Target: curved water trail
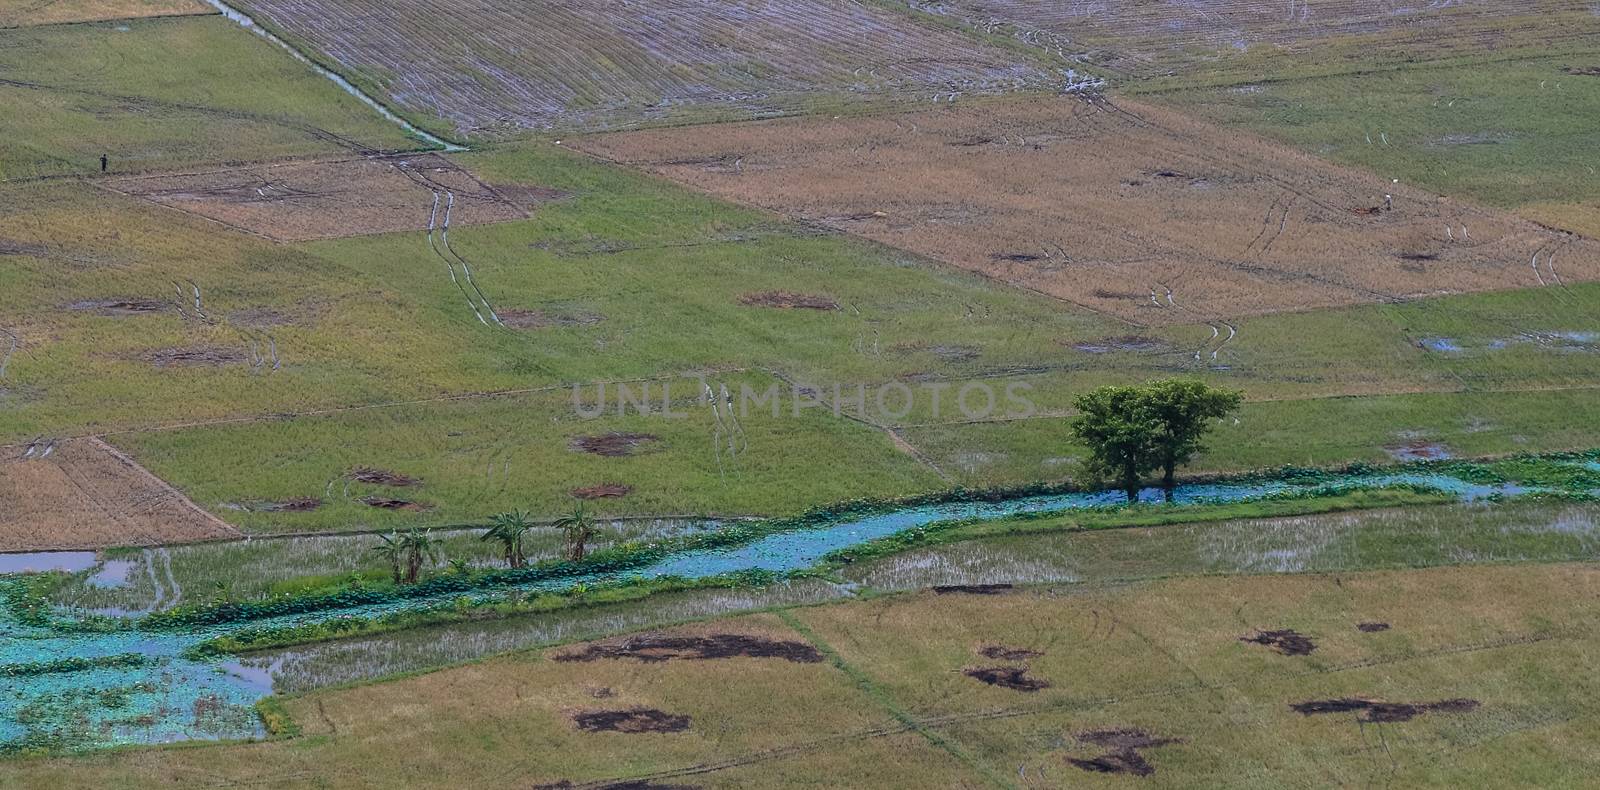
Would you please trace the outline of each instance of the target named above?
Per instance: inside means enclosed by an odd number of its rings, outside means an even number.
[[[465,597],[480,602],[500,601],[510,592],[557,592],[579,585],[667,577],[699,578],[747,570],[785,572],[814,567],[829,553],[932,524],[965,519],[992,520],[1033,513],[1051,513],[1116,506],[1126,501],[1122,493],[1104,491],[1020,496],[995,501],[942,503],[901,507],[862,515],[846,516],[822,526],[770,533],[742,544],[713,549],[688,549],[635,569],[588,573],[478,590],[431,593],[409,598],[259,619],[248,623],[199,627],[183,631],[130,629],[107,632],[76,631],[69,620],[55,627],[25,624],[0,606],[0,664],[32,668],[23,672],[7,672],[7,694],[0,696],[0,753],[49,738],[62,727],[75,727],[72,748],[204,738],[231,738],[260,736],[260,725],[248,709],[261,697],[271,693],[272,676],[231,663],[194,659],[185,650],[243,627],[272,628],[381,616],[454,603]],[[1495,495],[1512,496],[1534,490],[1508,484],[1488,485],[1429,470],[1344,475],[1333,479],[1202,483],[1179,485],[1170,498],[1172,505],[1236,502],[1278,495],[1402,486],[1428,487],[1470,502]],[[37,671],[65,659],[108,659],[129,654],[140,656],[142,662],[64,671]],[[84,689],[127,689],[128,700],[113,708],[98,707]],[[171,568],[155,569],[159,554],[145,554],[146,572],[166,576],[170,603],[180,595]],[[69,712],[68,720],[37,721],[23,713],[43,707]],[[1163,490],[1152,488],[1140,492],[1139,501],[1157,503],[1167,499]],[[229,714],[201,719],[189,714],[198,709],[222,709]],[[0,575],[0,585],[15,584],[14,577]]]
[[[312,61],[298,50],[268,30],[255,23],[252,17],[218,0],[205,0],[208,4],[217,9],[222,15],[279,47],[290,54],[295,59],[331,81],[347,93],[356,98],[414,137],[449,152],[464,151],[468,148],[448,142],[417,127],[394,113],[381,103],[340,75],[325,68]]]

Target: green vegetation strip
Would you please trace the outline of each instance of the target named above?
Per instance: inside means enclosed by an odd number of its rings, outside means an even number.
[[[124,653],[115,655],[93,658],[72,657],[42,662],[17,663],[0,665],[0,676],[13,678],[87,671],[85,670],[110,668],[117,669],[145,666],[153,661],[150,657],[136,653]]]

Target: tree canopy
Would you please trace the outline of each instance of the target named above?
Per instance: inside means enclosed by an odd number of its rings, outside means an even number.
[[[1210,420],[1221,418],[1239,407],[1242,397],[1240,392],[1213,388],[1200,381],[1179,379],[1148,383],[1142,386],[1117,385],[1099,388],[1076,398],[1077,414],[1070,423],[1075,438],[1087,446],[1091,455],[1087,464],[1092,472],[1112,478],[1132,502],[1136,500],[1145,474],[1160,469],[1169,495],[1175,483],[1175,470],[1203,448],[1203,439],[1211,427]]]

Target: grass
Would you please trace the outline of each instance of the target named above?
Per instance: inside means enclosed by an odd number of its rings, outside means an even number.
[[[1447,67],[1424,67],[1360,74],[1269,80],[1243,88],[1238,84],[1198,90],[1191,87],[1153,95],[1159,101],[1219,123],[1274,137],[1340,163],[1353,165],[1452,197],[1515,210],[1534,219],[1592,236],[1600,232],[1600,205],[1596,205],[1592,188],[1600,136],[1590,121],[1600,106],[1600,78],[1565,74],[1562,68],[1600,65],[1600,53],[1590,52],[1486,65],[1478,59]]]
[[[144,786],[204,775],[215,781],[267,778],[280,785],[339,786],[396,780],[415,786],[489,782],[513,773],[530,781],[621,779],[651,776],[667,781],[695,765],[694,783],[709,787],[784,787],[810,775],[938,785],[958,776],[1047,776],[1053,781],[1106,782],[1065,762],[1097,753],[1074,737],[1085,730],[1135,726],[1182,742],[1145,751],[1160,785],[1282,786],[1315,774],[1356,782],[1393,774],[1410,786],[1448,786],[1464,778],[1549,786],[1575,782],[1596,768],[1584,752],[1559,746],[1588,732],[1584,712],[1598,692],[1583,670],[1595,643],[1593,606],[1573,600],[1570,590],[1594,584],[1594,568],[1579,564],[1236,578],[1177,578],[1126,586],[1040,587],[1000,596],[902,595],[795,610],[787,616],[835,652],[848,674],[829,662],[798,664],[775,660],[562,663],[551,652],[524,653],[395,681],[295,695],[282,704],[303,735],[257,744],[165,748],[0,764],[6,782],[58,786]],[[1288,710],[1292,701],[1364,695],[1400,703],[1471,697],[1481,703],[1472,713],[1429,713],[1406,723],[1358,727],[1348,715],[1305,717]],[[668,736],[583,733],[568,723],[572,711],[639,705],[691,716],[690,732]],[[985,685],[958,670],[995,661],[974,654],[985,643],[1034,649],[1026,674],[1052,684],[1033,695]],[[803,634],[767,614],[686,626],[687,633],[743,633],[797,641]],[[1318,643],[1311,656],[1290,657],[1238,639],[1258,628],[1294,628]],[[925,731],[977,764],[972,770],[906,727]],[[1361,621],[1387,621],[1391,630],[1368,635],[1353,627]],[[1372,740],[1381,729],[1388,747],[1374,763]],[[439,764],[451,765],[450,779],[429,779]]]
[[[140,17],[210,13],[209,8],[196,0],[71,0],[67,2],[40,2],[36,0],[0,0],[0,29],[45,24],[60,24],[102,20],[128,19]]]
[[[347,152],[353,147],[408,150],[419,145],[357,101],[271,45],[217,15],[0,30],[0,68],[7,80],[0,89],[0,180],[96,173],[100,155],[108,155],[111,171],[119,173]]]

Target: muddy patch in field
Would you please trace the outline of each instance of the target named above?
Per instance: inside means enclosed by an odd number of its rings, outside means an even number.
[[[1310,638],[1291,629],[1258,631],[1253,634],[1241,637],[1239,641],[1267,646],[1284,655],[1293,656],[1308,655],[1316,649],[1316,645]]]
[[[497,311],[497,315],[505,326],[515,329],[530,330],[550,328],[582,327],[595,325],[604,320],[604,316],[598,313],[587,311],[554,312],[542,310],[529,310],[512,308]]]
[[[1002,645],[982,645],[975,651],[979,656],[996,660],[1011,661],[1025,661],[1043,656],[1043,652],[1026,648],[1010,647]]]
[[[398,472],[365,466],[356,466],[344,474],[344,478],[353,482],[394,487],[413,487],[421,485],[421,480]]]
[[[590,500],[609,498],[619,498],[628,495],[634,489],[630,485],[615,483],[605,483],[575,488],[570,491],[571,496],[579,499]]]
[[[363,504],[377,509],[412,512],[421,512],[429,510],[430,506],[424,503],[409,500],[373,497],[367,497],[360,500]]]
[[[562,662],[585,662],[603,659],[629,659],[647,663],[658,663],[673,660],[712,660],[736,658],[775,658],[797,663],[817,663],[823,660],[822,654],[809,644],[797,641],[777,640],[756,636],[732,634],[716,634],[708,636],[680,636],[661,634],[646,634],[622,639],[590,644],[577,650],[555,655],[554,660]]]
[[[1139,751],[1143,749],[1153,748],[1182,742],[1182,739],[1159,737],[1135,728],[1121,728],[1086,732],[1076,735],[1077,740],[1083,743],[1106,748],[1107,752],[1092,758],[1067,758],[1069,763],[1083,770],[1096,773],[1123,774],[1146,776],[1153,774],[1154,769]]]
[[[1154,338],[1132,335],[1127,336],[1111,337],[1093,341],[1065,343],[1069,347],[1081,352],[1091,354],[1103,354],[1119,352],[1147,353],[1162,350],[1166,345]]]
[[[141,359],[158,368],[189,367],[220,367],[245,364],[248,360],[248,355],[240,349],[216,346],[199,346],[193,347],[160,349],[146,353]]]
[[[225,503],[220,506],[228,509],[247,512],[310,512],[318,509],[324,504],[322,499],[314,497],[306,497],[279,501],[257,501],[234,503]]]
[[[940,585],[932,587],[933,592],[940,595],[953,594],[997,595],[1013,589],[1015,585],[1004,583],[996,583],[994,584],[947,585]]]
[[[648,780],[624,780],[595,786],[589,784],[583,785],[598,790],[701,790],[702,786],[698,785],[667,784],[659,783]],[[571,790],[577,786],[570,781],[565,780],[553,783],[533,785],[533,790]]]
[[[1464,713],[1476,710],[1481,704],[1475,699],[1459,698],[1427,703],[1394,703],[1362,698],[1340,698],[1334,699],[1305,701],[1289,704],[1292,710],[1305,716],[1356,712],[1360,721],[1372,723],[1405,722],[1427,713]]]
[[[572,721],[579,730],[590,732],[617,732],[630,734],[683,732],[689,729],[691,720],[687,715],[671,714],[660,710],[648,708],[633,708],[625,710],[605,710],[581,711],[572,715]]]
[[[962,670],[963,674],[986,684],[1029,693],[1048,688],[1052,685],[1045,680],[1028,676],[1026,667],[973,667]]]
[[[1405,443],[1386,446],[1383,450],[1395,460],[1405,462],[1427,460],[1443,460],[1453,458],[1454,454],[1446,445],[1436,442],[1429,442],[1421,440],[1414,440]]]
[[[605,434],[577,437],[569,441],[569,449],[606,457],[620,457],[632,455],[636,449],[645,444],[660,441],[660,437],[651,434],[614,432]]]
[[[839,306],[836,300],[825,295],[807,294],[785,291],[764,291],[741,294],[739,302],[747,306],[755,306],[785,309],[803,309],[825,311],[837,310]]]
[[[1579,76],[1600,76],[1600,66],[1569,67],[1563,67],[1563,72],[1570,75]]]
[[[78,301],[63,305],[62,309],[74,312],[90,312],[100,316],[117,317],[147,315],[163,312],[170,308],[168,303],[155,300],[131,298],[117,298],[115,299],[89,300]]]
[[[1361,632],[1366,633],[1374,633],[1388,631],[1391,627],[1389,623],[1383,622],[1362,622],[1357,625],[1357,629]]]
[[[22,242],[0,238],[0,256],[15,255],[23,255],[33,257],[47,257],[49,250],[43,245]]]
[[[899,354],[928,353],[946,362],[957,362],[968,361],[978,358],[981,354],[981,349],[975,346],[951,344],[929,344],[924,341],[896,343],[888,347],[890,351]]]

